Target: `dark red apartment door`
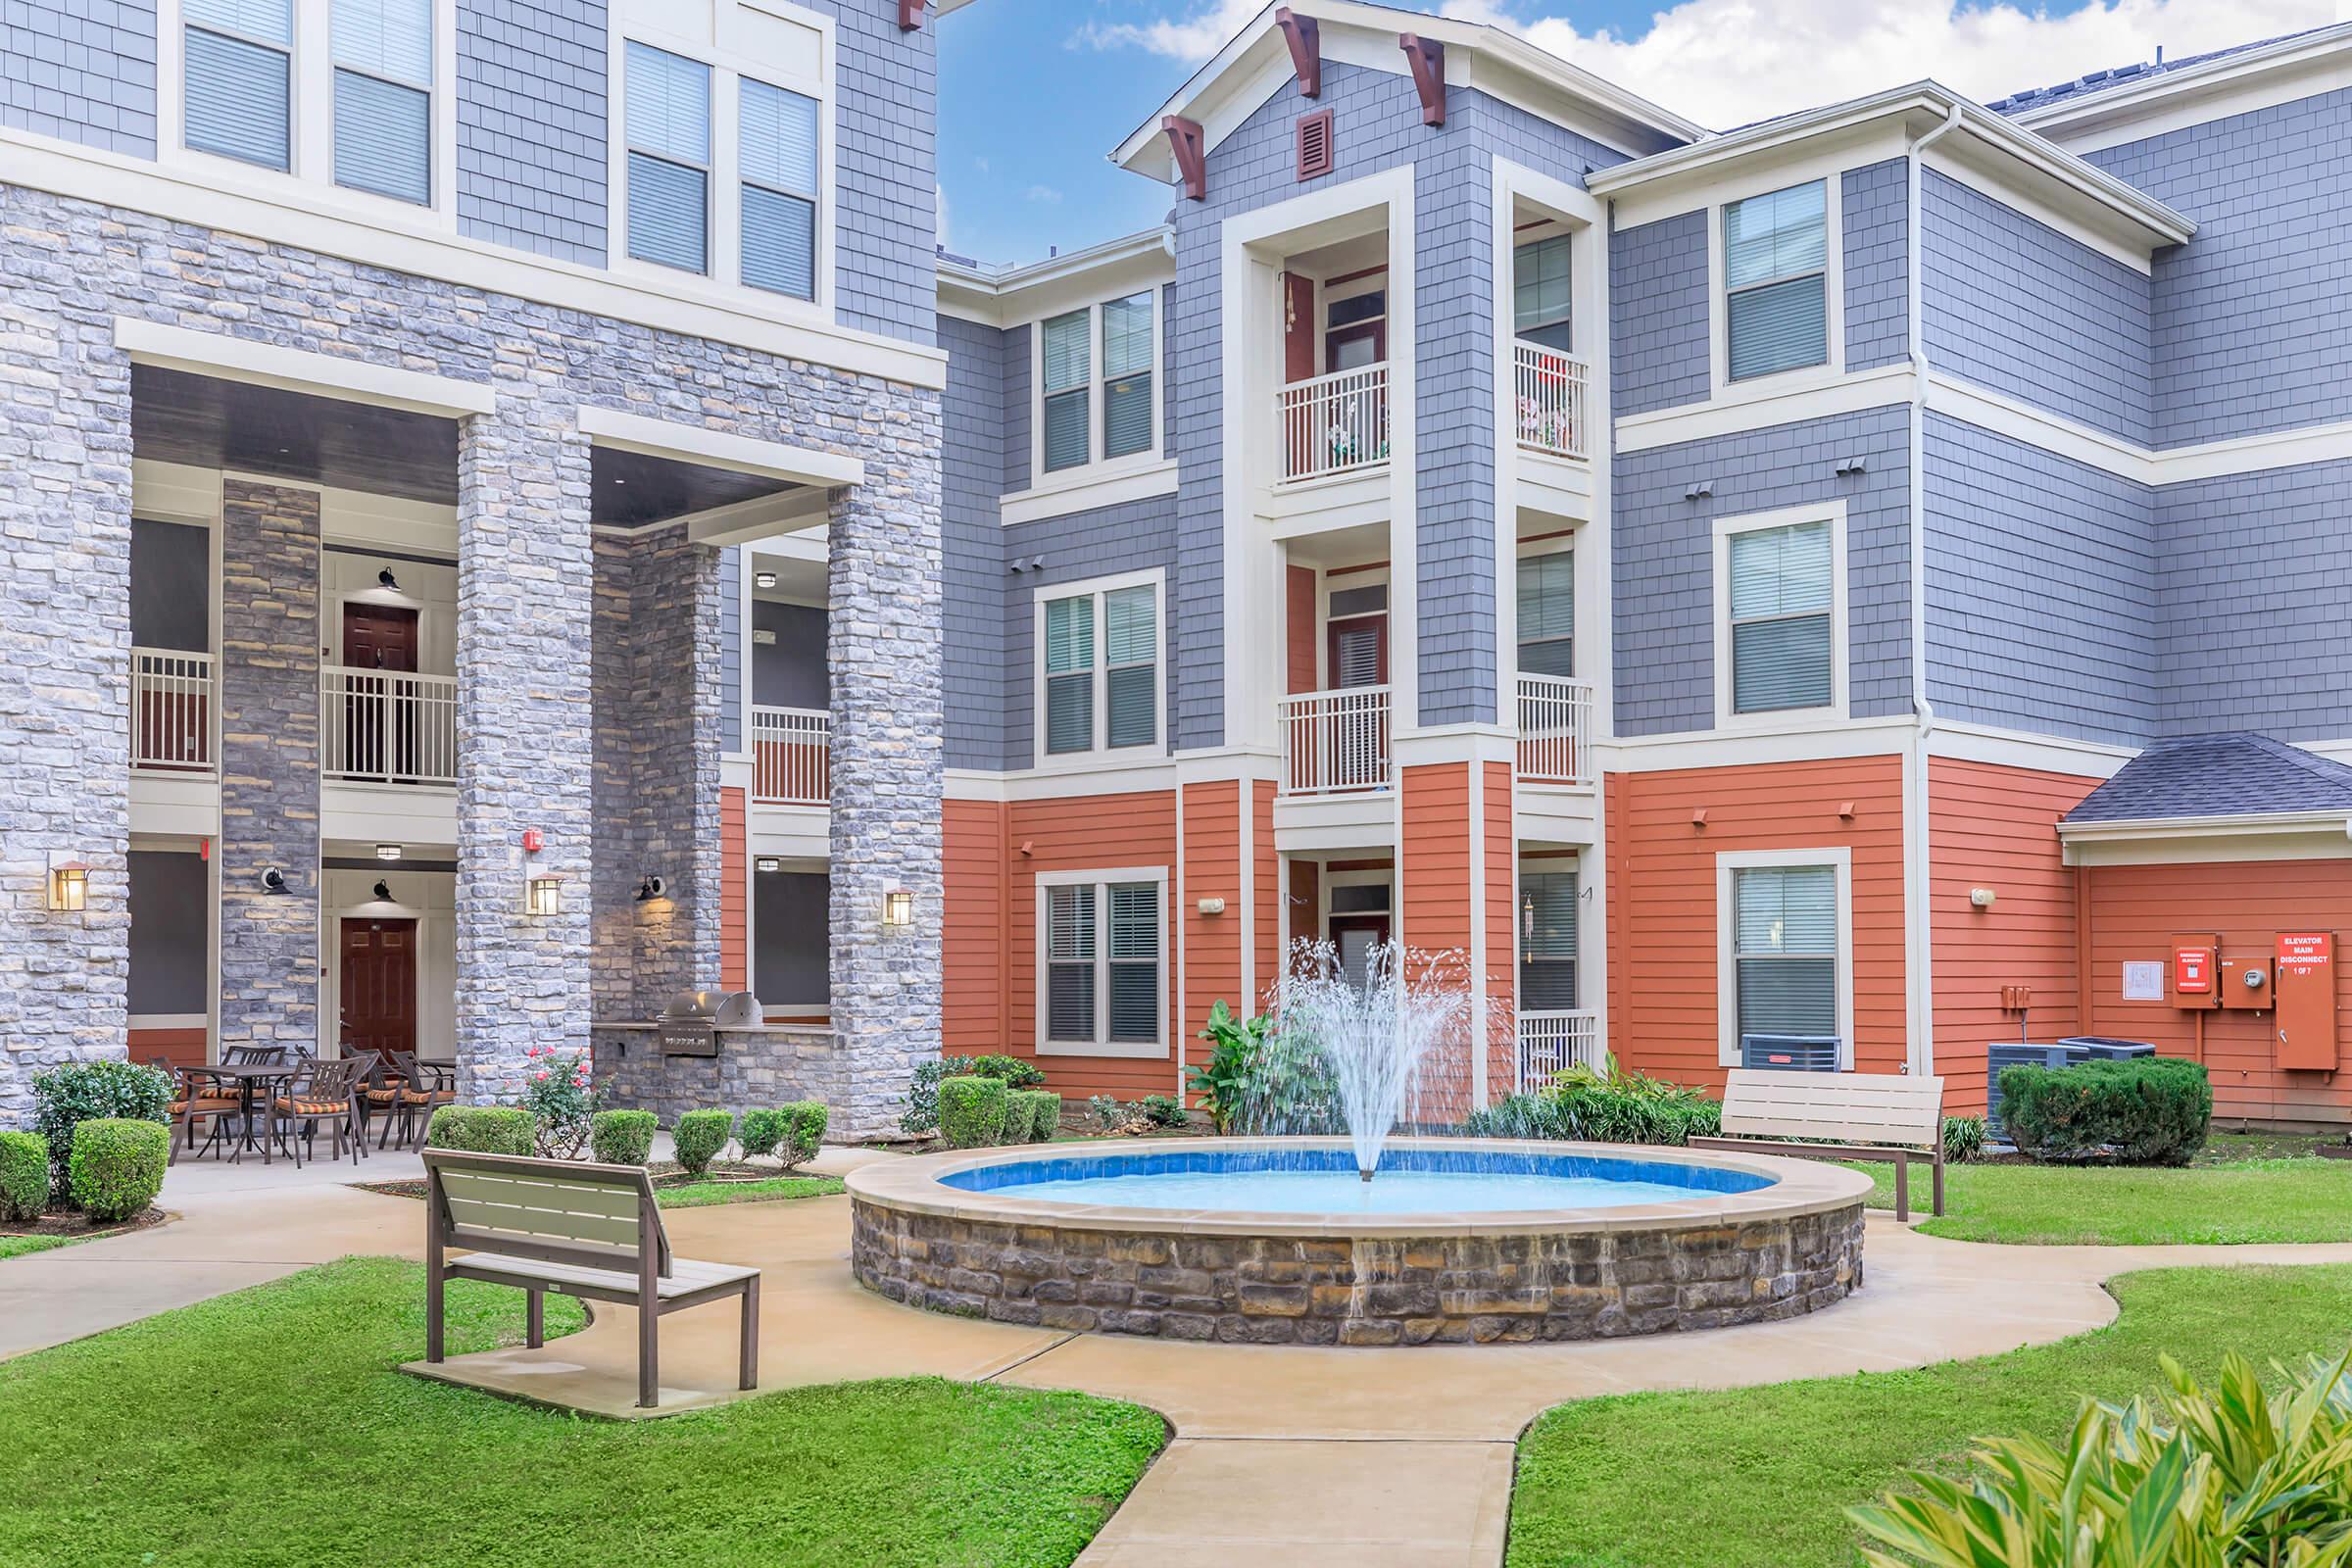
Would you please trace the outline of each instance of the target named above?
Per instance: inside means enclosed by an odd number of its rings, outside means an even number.
[[[344,1051],[414,1052],[416,1042],[416,922],[411,918],[347,917],[342,920],[340,981],[341,1040]]]
[[[368,605],[345,605],[343,612],[343,663],[355,673],[347,675],[344,755],[329,761],[351,773],[389,780],[414,775],[417,767],[418,712],[416,682],[400,678],[418,669],[418,618],[414,609]]]

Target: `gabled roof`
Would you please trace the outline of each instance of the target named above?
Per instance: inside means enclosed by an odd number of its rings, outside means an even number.
[[[1446,45],[1447,82],[1477,86],[1561,123],[1573,122],[1606,144],[1635,157],[1708,134],[1703,127],[1533,45],[1507,28],[1357,0],[1272,0],[1112,152],[1113,162],[1165,182],[1173,181],[1177,169],[1162,122],[1171,115],[1200,122],[1211,148],[1260,105],[1271,88],[1290,74],[1289,52],[1274,14],[1282,6],[1320,24],[1326,57],[1403,74],[1407,66],[1396,41],[1405,32]]]
[[[2061,829],[2091,824],[2209,820],[2233,817],[2327,816],[2352,818],[2352,767],[2292,745],[2251,732],[2233,732],[2162,741],[2152,745],[2094,790],[2061,820]]]
[[[2131,86],[2140,86],[2162,77],[2198,73],[2202,68],[2301,41],[2312,41],[2320,34],[2352,29],[2333,24],[2167,61],[2140,62],[2090,73],[2078,78],[2044,87],[2027,89],[1987,103],[1987,109],[2007,115],[2030,114],[2079,102],[2091,95]]]

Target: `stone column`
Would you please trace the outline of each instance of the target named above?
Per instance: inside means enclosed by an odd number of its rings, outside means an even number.
[[[110,309],[71,247],[23,230],[0,293],[0,1127],[30,1120],[30,1075],[46,1066],[122,1054],[126,1045],[130,466],[130,366],[113,343]],[[47,875],[53,857],[89,863],[86,909],[78,914],[48,909]]]
[[[223,484],[221,644],[218,667],[220,746],[220,1044],[279,1044],[315,1050],[319,1043],[320,789],[319,694],[320,505],[318,492],[231,479]],[[272,868],[283,877],[282,892],[268,892],[263,878]]]
[[[463,1100],[511,1101],[520,1092],[525,1052],[533,1043],[582,1051],[589,1045],[591,828],[593,780],[590,659],[594,589],[589,442],[577,432],[575,407],[558,396],[535,397],[510,381],[495,413],[464,421],[459,459],[458,741],[459,745],[456,1050]],[[567,876],[564,911],[549,918],[525,913],[523,834],[534,827],[545,837],[532,865]]]
[[[894,1130],[914,1066],[941,1051],[943,856],[943,709],[940,415],[937,395],[910,395],[908,413],[888,425],[890,444],[865,454],[868,477],[835,503],[830,519],[828,658],[831,681],[830,975],[832,1019],[844,1052],[834,1125],[849,1139],[877,1138]],[[913,924],[896,929],[884,926],[885,896],[896,890],[913,895]]]

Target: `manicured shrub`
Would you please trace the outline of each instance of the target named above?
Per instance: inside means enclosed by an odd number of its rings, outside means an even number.
[[[829,1110],[823,1102],[811,1100],[785,1103],[778,1112],[785,1118],[785,1129],[776,1146],[775,1152],[786,1168],[791,1169],[805,1163],[819,1152],[829,1123]]]
[[[590,1147],[592,1158],[601,1163],[644,1165],[649,1157],[659,1120],[653,1111],[629,1109],[597,1111],[590,1119]]]
[[[34,1073],[31,1082],[34,1099],[33,1130],[46,1139],[51,1162],[51,1189],[59,1194],[70,1193],[68,1166],[77,1123],[104,1118],[168,1122],[172,1085],[171,1075],[149,1066],[119,1060],[106,1059],[65,1065]]]
[[[2000,1076],[2004,1126],[2021,1151],[2035,1160],[2051,1162],[2110,1161],[2127,1164],[2183,1165],[2208,1138],[2213,1096],[2205,1067],[2183,1059],[2152,1057],[2124,1061],[2091,1060],[2061,1069],[2025,1065],[2007,1066]]]
[[[2148,1565],[2152,1568],[2296,1567],[2342,1563],[2352,1537],[2352,1377],[2346,1361],[2314,1357],[2299,1373],[2278,1368],[2288,1387],[2273,1396],[2246,1358],[2227,1355],[2216,1388],[2202,1389],[2168,1355],[2162,1363],[2173,1392],[2124,1407],[2085,1399],[2071,1430],[2058,1446],[2034,1437],[1981,1443],[1969,1477],[1913,1473],[1910,1488],[1846,1512],[1865,1534],[1893,1552],[1867,1554],[1881,1568],[2005,1568],[2009,1565]]]
[[[1044,1083],[1047,1074],[1033,1061],[1004,1054],[984,1054],[963,1060],[960,1064],[962,1073],[999,1079],[1011,1091],[1031,1090]]]
[[[746,1108],[739,1121],[738,1138],[746,1157],[772,1154],[789,1129],[789,1117],[782,1107]]]
[[[690,1111],[680,1115],[672,1129],[673,1146],[678,1163],[689,1175],[703,1175],[733,1135],[735,1116],[727,1110],[711,1108]]]
[[[77,1123],[70,1162],[71,1191],[77,1205],[94,1221],[109,1222],[127,1219],[146,1210],[160,1191],[169,1161],[171,1128],[160,1122],[140,1119],[93,1118]]]
[[[1945,1118],[1942,1131],[1943,1152],[1946,1161],[1952,1163],[1969,1162],[1981,1157],[1986,1139],[1986,1120],[1981,1116],[1953,1116]]]
[[[1141,1111],[1149,1122],[1157,1127],[1172,1129],[1188,1127],[1190,1119],[1183,1103],[1174,1097],[1163,1094],[1147,1095],[1139,1103]]]
[[[1552,1087],[1537,1095],[1515,1095],[1466,1119],[1464,1130],[1474,1136],[1550,1139],[1683,1147],[1693,1136],[1715,1136],[1721,1129],[1721,1104],[1695,1090],[1663,1080],[1617,1072],[1612,1061],[1597,1070],[1581,1065],[1559,1074]]]
[[[1046,1091],[1033,1091],[1030,1142],[1044,1143],[1053,1141],[1059,1132],[1063,1098],[1059,1094]]]
[[[35,1219],[45,1210],[51,1191],[51,1167],[47,1141],[38,1134],[15,1131],[0,1131],[0,1218],[21,1223]]]
[[[940,1133],[951,1148],[984,1148],[1004,1141],[1009,1091],[1001,1079],[966,1076],[945,1079],[939,1089]]]
[[[469,1152],[528,1156],[534,1152],[537,1125],[532,1113],[519,1107],[456,1105],[452,1104],[436,1108],[427,1124],[425,1147]]]
[[[940,1058],[923,1062],[916,1069],[907,1093],[907,1108],[899,1120],[902,1131],[911,1137],[927,1137],[938,1131],[938,1088],[945,1078],[965,1073],[966,1063],[960,1058]]]
[[[1053,1134],[1042,1118],[1051,1115],[1057,1121],[1059,1096],[1040,1091],[1010,1091],[1007,1096],[1006,1123],[1002,1142],[1008,1144],[1046,1142]]]

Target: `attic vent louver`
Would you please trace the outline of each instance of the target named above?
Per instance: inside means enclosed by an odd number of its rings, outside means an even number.
[[[1298,119],[1296,127],[1297,179],[1304,180],[1330,173],[1334,168],[1333,112],[1327,109]]]

